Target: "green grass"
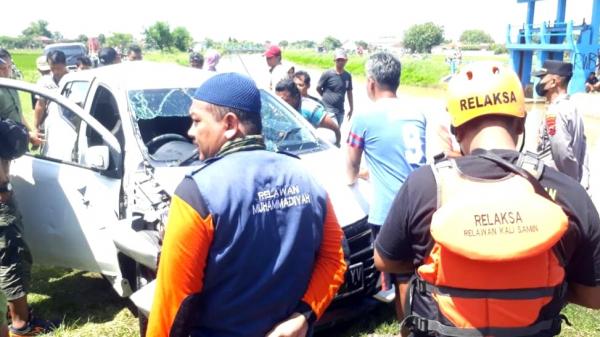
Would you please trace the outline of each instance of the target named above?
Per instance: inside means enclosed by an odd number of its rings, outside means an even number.
[[[432,88],[436,89],[445,88],[445,84],[440,82],[445,77],[450,73],[450,67],[445,61],[445,55],[430,55],[418,56],[406,55],[401,58],[402,67],[401,80],[401,86],[411,86]],[[319,53],[312,50],[286,50],[283,55],[284,59],[288,60],[295,63],[320,69],[328,69],[333,67],[333,53]],[[350,55],[345,69],[358,79],[364,79],[365,75],[364,67],[366,60],[366,56]],[[462,63],[484,60],[493,60],[508,63],[508,59],[507,55],[496,55],[492,56],[465,56]]]
[[[185,52],[166,52],[153,51],[144,53],[144,60],[159,62],[174,62],[178,64],[187,66],[189,63],[189,53]]]
[[[40,76],[36,66],[36,59],[42,54],[42,50],[18,50],[11,53],[13,61],[18,68],[22,72],[24,80],[30,82],[35,82]]]
[[[137,319],[132,313],[132,304],[126,299],[120,298],[103,278],[96,274],[60,268],[51,268],[35,266],[33,270],[32,288],[33,292],[29,295],[30,302],[36,313],[42,317],[50,319],[63,319],[64,323],[54,335],[60,337],[93,337],[100,336],[137,337],[139,332]],[[331,336],[336,337],[366,337],[372,334],[390,336],[398,333],[399,328],[392,305],[380,305],[374,311],[355,320],[318,333],[317,337]],[[574,326],[570,327],[563,323],[562,337],[600,337],[600,315],[592,310],[569,304],[563,312]]]

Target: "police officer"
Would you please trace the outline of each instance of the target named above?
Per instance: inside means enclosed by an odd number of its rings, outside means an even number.
[[[532,74],[541,78],[535,88],[538,95],[547,99],[549,105],[540,127],[538,145],[538,153],[545,163],[570,176],[581,183],[584,187],[588,187],[589,176],[586,140],[582,115],[571,100],[567,93],[567,89],[572,73],[572,63],[555,60],[545,60],[542,68]]]
[[[259,90],[251,79],[235,73],[223,73],[210,78],[195,92],[190,112],[192,123],[189,134],[198,146],[199,158],[206,163],[184,179],[175,192],[172,202],[157,275],[157,287],[149,321],[147,336],[304,336],[310,324],[322,314],[341,285],[346,267],[341,244],[343,235],[325,191],[294,157],[266,150],[261,133],[261,100]]]
[[[513,71],[494,63],[473,63],[463,68],[449,83],[447,105],[453,131],[465,156],[422,167],[409,176],[400,190],[375,244],[375,264],[380,270],[398,273],[416,271],[416,275],[411,282],[404,324],[417,336],[551,336],[560,333],[560,312],[567,301],[591,308],[600,308],[600,222],[597,212],[585,191],[577,182],[543,163],[535,157],[515,152],[517,139],[524,129],[525,116],[524,95],[519,79]]]

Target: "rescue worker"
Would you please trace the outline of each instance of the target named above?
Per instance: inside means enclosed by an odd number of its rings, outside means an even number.
[[[326,192],[294,156],[266,151],[262,134],[260,93],[252,79],[236,73],[222,73],[210,78],[196,90],[190,110],[192,125],[188,133],[198,146],[199,158],[206,164],[186,177],[178,187],[172,200],[158,271],[156,291],[146,336],[304,336],[310,324],[322,315],[343,281],[346,268],[341,244],[343,235]]]
[[[555,60],[546,60],[543,64],[543,68],[533,73],[536,76],[541,78],[535,88],[537,94],[547,99],[549,105],[543,117],[539,132],[538,153],[546,164],[553,167],[577,180],[587,189],[589,184],[589,174],[587,152],[587,145],[582,114],[577,108],[567,93],[567,89],[572,73],[572,63]]]
[[[517,74],[498,63],[478,62],[466,66],[449,82],[447,106],[453,131],[465,156],[452,159],[444,159],[414,171],[403,184],[375,243],[375,265],[382,271],[397,273],[417,271],[409,286],[410,299],[406,304],[406,317],[403,323],[416,336],[552,336],[560,332],[561,318],[560,313],[567,301],[590,308],[600,308],[600,220],[597,212],[585,191],[577,182],[543,163],[532,155],[518,153],[515,149],[519,135],[523,133],[526,113],[523,90]]]

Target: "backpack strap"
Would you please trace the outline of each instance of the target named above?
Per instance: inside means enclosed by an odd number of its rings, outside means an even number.
[[[440,171],[454,169],[456,166],[457,168],[455,160],[450,158],[444,157],[434,163],[430,165],[436,184],[437,202],[436,209],[439,209],[441,207],[442,197],[441,192],[442,194],[442,188]]]
[[[522,168],[531,174],[536,180],[540,180],[545,166],[543,163],[535,153],[528,151],[520,154],[516,164],[517,166]]]

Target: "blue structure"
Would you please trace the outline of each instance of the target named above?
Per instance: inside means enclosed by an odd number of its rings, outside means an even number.
[[[552,22],[545,22],[537,26],[533,24],[535,8],[536,0],[517,0],[517,3],[527,3],[527,14],[526,21],[519,30],[514,42],[511,38],[511,26],[508,27],[506,46],[510,54],[511,65],[520,77],[524,87],[530,84],[532,70],[539,69],[545,60],[549,59],[570,61],[573,65],[573,75],[567,92],[572,93],[585,91],[585,80],[590,72],[594,72],[598,68],[600,47],[599,43],[600,23],[600,0],[593,0],[591,24],[585,22],[575,25],[571,19],[568,23],[565,19],[565,13],[567,0],[557,0],[556,19]],[[537,60],[536,64],[532,64],[534,54]],[[578,4],[581,0],[577,0]]]

